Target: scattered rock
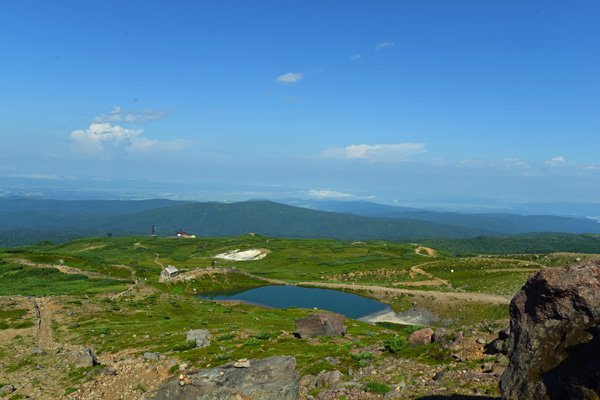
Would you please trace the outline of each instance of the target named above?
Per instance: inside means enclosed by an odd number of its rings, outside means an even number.
[[[484,353],[486,354],[493,355],[500,354],[507,355],[508,353],[508,342],[507,340],[503,340],[499,338],[497,338],[492,341],[484,346]]]
[[[343,314],[329,313],[310,314],[308,317],[296,320],[296,329],[295,336],[302,338],[310,338],[320,336],[332,336],[345,335],[346,329],[344,325],[346,317]]]
[[[508,365],[508,359],[505,355],[501,354],[497,354],[499,355],[496,355],[496,362],[501,365],[505,366]]]
[[[91,349],[87,349],[81,352],[76,352],[74,355],[74,360],[75,364],[79,367],[91,367],[99,365],[97,358],[93,351]]]
[[[431,339],[432,342],[437,343],[443,348],[455,347],[462,341],[463,337],[462,332],[454,332],[448,331],[443,328],[437,328],[433,335]]]
[[[0,388],[0,395],[2,396],[6,396],[16,391],[16,390],[15,386],[8,384],[10,385],[5,385]]]
[[[116,370],[111,368],[98,368],[90,370],[86,374],[86,376],[91,377],[100,375],[107,376],[116,376],[117,374]]]
[[[194,329],[196,330],[191,330],[187,332],[186,337],[186,341],[191,342],[196,342],[196,348],[204,348],[210,346],[210,334],[208,330],[204,329]]]
[[[476,341],[477,344],[482,344],[480,345],[486,344],[486,343],[485,339],[481,338],[477,338]]]
[[[500,386],[503,398],[507,400],[526,399],[538,400],[557,399],[598,399],[600,394],[600,314],[600,261],[589,261],[562,268],[549,268],[541,270],[531,277],[513,299],[510,306],[511,325],[509,350],[510,356],[509,364],[502,376]]]
[[[249,368],[251,365],[250,361],[248,359],[244,358],[239,360],[232,364],[236,368]]]
[[[147,360],[154,361],[159,361],[161,358],[160,353],[154,352],[146,352],[143,354],[143,358]]]
[[[317,384],[317,377],[313,375],[309,374],[302,376],[300,380],[300,386],[304,388],[308,388],[309,390],[315,388]]]
[[[442,371],[439,371],[434,375],[432,379],[435,381],[439,381],[443,379],[445,375],[446,374]]]
[[[331,390],[326,390],[328,391],[323,391],[318,394],[316,398],[318,400],[336,400],[339,398],[337,397],[335,391]]]
[[[499,331],[498,332],[498,338],[502,340],[506,340],[510,338],[510,327],[507,327]]]
[[[483,362],[482,368],[484,373],[489,373],[493,372],[493,364],[490,362],[485,362],[484,364]]]
[[[449,332],[445,329],[440,327],[436,329],[432,337],[432,342],[438,343],[438,344],[442,345],[446,343]]]
[[[501,354],[506,355],[508,354],[509,341],[510,337],[510,328],[506,328],[497,332],[497,338],[488,343],[484,347],[484,353],[491,355]]]
[[[250,361],[250,368],[236,368],[231,365],[210,369],[201,370],[190,374],[173,378],[160,387],[155,397],[156,400],[176,400],[199,399],[205,400],[242,399],[281,400],[297,400],[299,393],[299,386],[300,376],[295,369],[296,363],[294,357],[286,357],[280,356]]]
[[[343,374],[337,370],[331,371],[323,371],[319,373],[316,379],[316,386],[319,387],[335,388],[343,379]]]
[[[433,335],[432,329],[428,328],[424,328],[414,332],[409,336],[408,341],[412,346],[422,345],[426,345],[431,343]]]
[[[330,356],[325,358],[325,361],[332,365],[339,365],[340,363],[339,359]]]

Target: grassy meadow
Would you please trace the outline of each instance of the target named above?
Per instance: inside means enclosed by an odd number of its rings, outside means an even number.
[[[101,358],[126,354],[139,357],[145,352],[157,352],[172,360],[171,367],[175,372],[181,363],[200,368],[217,365],[233,360],[283,354],[295,356],[301,374],[316,374],[322,370],[337,369],[344,373],[384,362],[386,357],[407,358],[426,365],[444,365],[457,370],[451,352],[434,345],[419,347],[407,346],[407,336],[418,327],[348,321],[348,336],[299,340],[293,337],[295,319],[308,315],[312,310],[293,308],[280,310],[235,303],[217,303],[200,299],[193,295],[210,292],[251,288],[269,284],[340,285],[340,289],[387,302],[397,312],[419,311],[433,316],[431,325],[477,332],[482,322],[507,319],[508,301],[532,273],[540,269],[561,266],[597,255],[570,253],[484,255],[460,257],[413,243],[375,242],[348,242],[326,239],[281,239],[247,235],[225,238],[175,239],[149,237],[87,238],[59,245],[45,244],[0,250],[0,336],[0,358],[6,367],[0,375],[0,384],[26,373],[35,365],[54,365],[57,356],[50,354],[31,354],[35,320],[29,298],[50,299],[53,341],[67,347],[93,348]],[[89,369],[66,366],[57,369],[51,383],[45,382],[41,372],[32,390],[54,395],[65,388],[71,393],[91,379]],[[186,281],[160,282],[162,266],[175,265],[183,274],[208,269],[214,260],[217,268]],[[192,348],[185,340],[186,330],[208,328],[212,334],[211,346],[202,349]],[[252,261],[232,261],[217,259],[216,255],[230,251],[260,249],[267,254],[263,259]],[[503,299],[499,302],[460,300],[463,295],[469,293]],[[335,357],[340,363],[333,367],[324,357]],[[444,295],[450,296],[446,302],[439,299]]]

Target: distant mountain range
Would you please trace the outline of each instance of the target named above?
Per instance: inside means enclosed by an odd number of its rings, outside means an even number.
[[[301,207],[267,201],[250,201],[234,203],[172,201],[168,200],[123,201],[113,200],[46,200],[11,198],[0,198],[0,246],[32,243],[43,240],[62,241],[83,236],[103,236],[109,232],[116,236],[150,234],[152,225],[156,226],[158,236],[172,236],[179,228],[201,236],[230,236],[255,232],[263,235],[279,237],[324,237],[345,240],[417,240],[431,238],[467,238],[536,232],[600,233],[600,223],[589,219],[548,216],[525,216],[513,214],[467,214],[429,211],[389,206],[366,202],[313,201]]]
[[[596,219],[568,217],[551,215],[523,215],[505,212],[483,213],[462,213],[442,211],[434,211],[415,208],[393,206],[363,201],[304,200],[285,200],[287,204],[318,210],[346,213],[371,217],[388,218],[411,219],[466,228],[483,230],[503,234],[518,234],[536,232],[591,233],[600,233],[600,223]]]

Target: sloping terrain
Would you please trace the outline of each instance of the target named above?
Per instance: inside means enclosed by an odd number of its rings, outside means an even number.
[[[380,204],[364,201],[338,201],[310,200],[304,201],[296,200],[289,203],[299,206],[317,210],[346,213],[364,216],[386,218],[413,219],[474,229],[481,229],[508,234],[518,234],[534,232],[592,233],[600,233],[600,225],[597,221],[587,218],[580,218],[550,215],[523,215],[505,212],[487,213],[467,213],[434,211]],[[600,207],[596,207],[592,215],[600,213]]]
[[[16,398],[116,399],[149,397],[167,377],[185,375],[189,372],[225,364],[242,359],[261,359],[274,355],[294,356],[301,376],[300,400],[320,397],[374,400],[388,398],[425,399],[429,396],[480,395],[496,397],[498,377],[507,359],[483,354],[484,343],[492,340],[508,314],[508,301],[532,272],[598,256],[578,254],[552,254],[450,257],[434,248],[429,252],[418,251],[423,245],[376,241],[349,243],[328,239],[278,239],[251,234],[238,237],[188,239],[137,237],[83,239],[59,245],[44,245],[0,250],[0,365],[0,388]],[[386,302],[393,308],[389,312],[414,317],[424,316],[432,328],[443,327],[462,339],[449,349],[436,343],[409,347],[409,335],[419,328],[346,320],[347,335],[342,337],[302,339],[294,338],[294,320],[315,312],[311,309],[276,309],[229,302],[212,302],[196,297],[201,293],[225,292],[276,284],[334,287]],[[268,251],[268,257],[244,261],[219,259],[218,266],[210,267],[216,256],[237,250],[241,252],[257,249]],[[207,329],[211,335],[208,347],[196,348],[185,340],[189,329]],[[183,279],[159,282],[161,269],[167,264],[176,265]],[[338,376],[346,385],[335,388],[336,382],[314,383],[327,376]],[[99,365],[92,365],[87,349],[96,354]]]
[[[53,233],[58,237],[89,236],[103,236],[108,233],[121,236],[150,234],[151,228],[155,224],[158,236],[172,236],[180,228],[200,236],[227,236],[255,232],[265,235],[281,237],[328,237],[347,240],[387,239],[392,240],[429,237],[473,237],[478,235],[495,233],[488,230],[465,228],[414,220],[375,218],[311,210],[265,201],[250,201],[230,204],[213,202],[201,203],[186,203],[156,208],[151,207],[152,202],[143,204],[147,209],[134,212],[118,203],[119,207],[115,213],[110,214],[110,204],[103,203],[96,208],[94,202],[88,203],[93,209],[87,214],[82,206],[85,202],[75,202],[76,207],[71,211],[71,202],[65,202],[62,209],[53,202],[50,208],[34,207],[27,211],[0,212],[0,231],[26,229],[38,240],[48,234],[47,240],[53,240]],[[15,231],[16,236],[25,236]]]

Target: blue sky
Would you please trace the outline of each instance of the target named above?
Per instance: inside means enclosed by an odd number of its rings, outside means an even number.
[[[0,3],[0,176],[59,180],[77,177],[175,182],[184,187],[202,188],[218,182],[233,188],[223,197],[298,196],[370,200],[388,202],[422,199],[471,198],[509,199],[515,201],[600,201],[600,51],[599,0],[554,1],[152,1],[5,1]]]

